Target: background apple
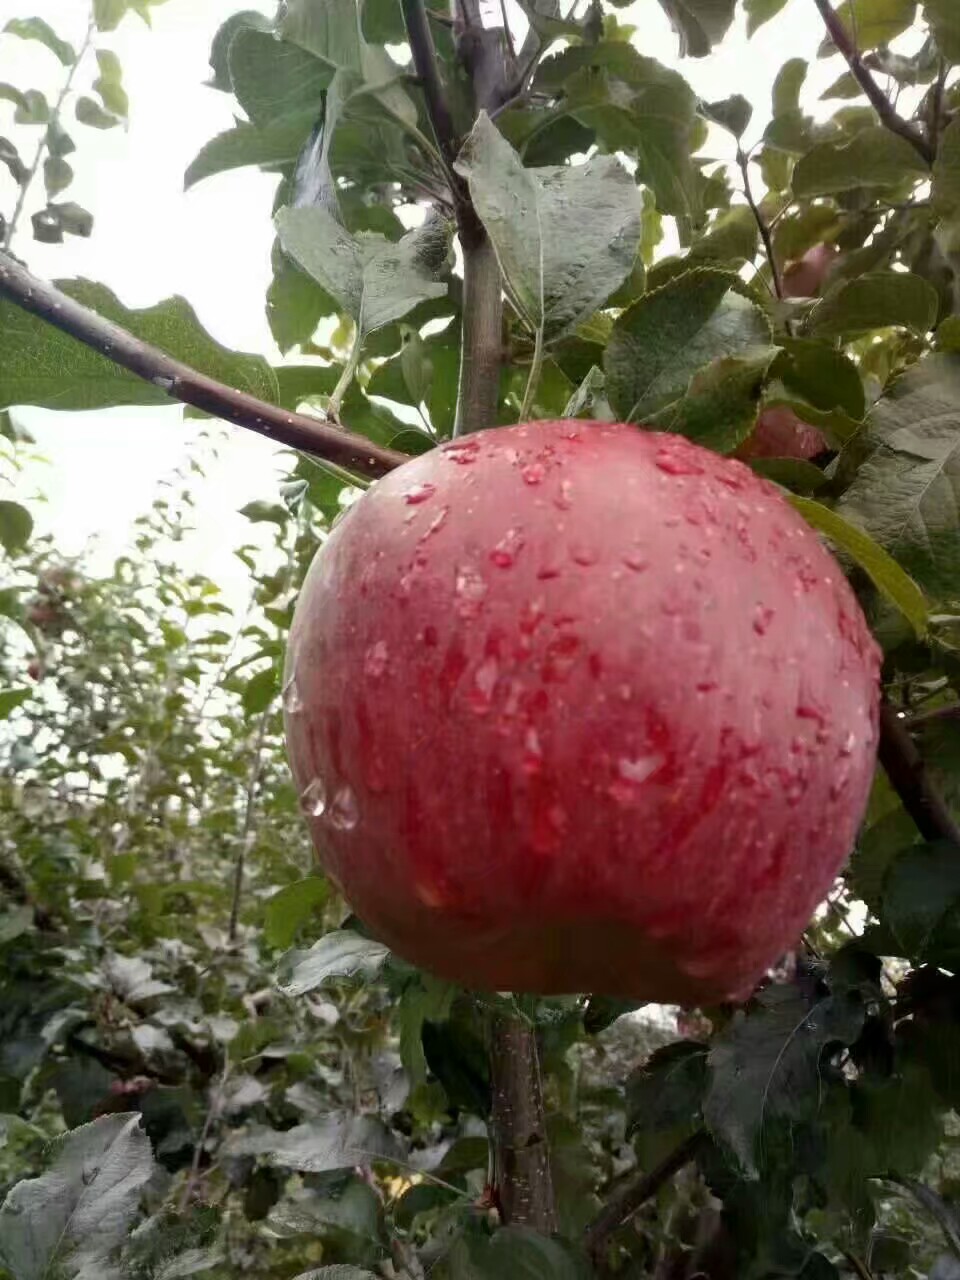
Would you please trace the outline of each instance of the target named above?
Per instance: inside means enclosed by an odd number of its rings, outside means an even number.
[[[736,451],[736,456],[743,459],[758,458],[789,458],[801,460],[810,460],[829,448],[826,438],[818,429],[802,421],[792,409],[781,406],[764,409],[759,415],[753,433]]]
[[[839,255],[839,251],[835,245],[820,243],[808,250],[801,259],[788,264],[783,274],[784,295],[789,298],[803,298],[816,297],[821,291]]]
[[[285,693],[288,746],[297,785],[326,869],[370,928],[406,959],[474,988],[544,992],[590,991],[688,1003],[744,994],[801,932],[852,845],[873,773],[879,656],[843,574],[815,534],[771,487],[744,467],[677,438],[617,425],[539,422],[467,436],[423,456],[388,476],[349,510],[318,553],[302,591],[292,628]]]

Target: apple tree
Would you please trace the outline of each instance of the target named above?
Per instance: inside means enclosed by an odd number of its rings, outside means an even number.
[[[211,91],[231,96],[237,122],[205,145],[184,175],[188,187],[245,165],[276,175],[268,358],[223,348],[180,297],[135,311],[94,280],[43,281],[26,264],[25,217],[38,240],[91,231],[90,216],[54,199],[70,184],[66,114],[97,128],[126,110],[120,67],[104,36],[149,3],[97,0],[79,52],[37,17],[11,19],[8,35],[42,42],[65,71],[54,95],[0,85],[33,150],[0,138],[16,193],[0,258],[0,392],[9,476],[25,446],[16,410],[167,404],[259,433],[285,449],[285,481],[249,507],[251,606],[240,620],[179,552],[205,475],[204,453],[163,492],[111,574],[99,576],[33,534],[29,504],[3,495],[0,528],[11,585],[4,588],[0,760],[0,1178],[0,1274],[13,1280],[59,1275],[367,1277],[948,1277],[960,1275],[956,1148],[960,1087],[960,666],[960,508],[960,13],[953,0],[659,0],[679,40],[676,68],[653,59],[621,6],[536,0],[492,14],[475,0],[441,11],[414,0],[285,0],[273,20],[246,10],[224,23],[211,46]],[[785,61],[768,104],[699,98],[683,73],[743,23],[752,37],[788,6],[806,5],[837,78],[814,105],[803,58]],[[532,656],[551,696],[523,703]],[[463,559],[498,527],[482,576]],[[651,1000],[684,1003],[670,1023],[650,1019]],[[712,746],[710,697],[729,707]],[[590,787],[612,751],[602,802]],[[771,771],[775,750],[808,761]],[[95,99],[78,89],[96,59]],[[205,450],[231,447],[213,425]]]

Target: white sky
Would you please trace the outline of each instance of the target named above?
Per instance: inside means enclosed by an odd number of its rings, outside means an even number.
[[[127,305],[146,306],[176,292],[186,296],[211,334],[226,345],[277,357],[263,312],[272,237],[270,209],[276,179],[249,168],[217,176],[183,193],[183,170],[210,137],[233,124],[233,99],[206,86],[210,40],[221,21],[239,9],[275,10],[266,0],[169,0],[154,12],[152,32],[133,14],[102,42],[118,52],[131,102],[130,127],[101,132],[67,121],[76,140],[75,182],[60,199],[76,199],[96,216],[93,236],[50,247],[30,240],[29,218],[14,246],[40,276],[84,276],[108,284]],[[93,534],[111,556],[124,545],[131,520],[148,506],[156,485],[189,451],[197,428],[175,408],[62,414],[30,410],[20,416],[41,444],[49,465],[29,468],[23,492],[39,484],[50,500],[43,509],[31,503],[40,529],[52,529],[65,551],[78,551]],[[638,26],[637,47],[682,71],[708,101],[740,91],[756,105],[755,118],[745,140],[759,136],[769,117],[770,90],[777,70],[788,56],[809,57],[812,67],[805,96],[808,109],[842,68],[837,58],[818,64],[815,55],[822,33],[810,0],[790,0],[785,11],[747,43],[742,15],[720,50],[706,60],[677,62],[675,38],[656,0],[638,0],[616,16]],[[272,445],[235,428],[228,449],[202,492],[198,535],[189,554],[231,594],[245,595],[246,572],[230,553],[253,529],[235,511],[253,496],[275,501],[277,468]],[[57,94],[64,70],[43,46],[0,34],[0,79]],[[85,0],[0,0],[0,24],[9,16],[43,15],[64,38],[79,42],[87,20]],[[12,104],[0,101],[0,131],[32,146],[40,130],[11,129]],[[0,209],[12,209],[12,188],[0,167]]]

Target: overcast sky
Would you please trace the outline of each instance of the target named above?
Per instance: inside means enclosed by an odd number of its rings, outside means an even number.
[[[274,12],[273,3],[242,0],[170,0],[155,9],[152,32],[133,14],[104,41],[120,55],[131,104],[129,128],[99,132],[74,123],[76,180],[64,197],[77,200],[96,216],[92,238],[49,247],[30,240],[29,220],[14,246],[40,276],[82,276],[107,283],[127,305],[146,306],[176,292],[188,298],[213,336],[228,345],[278,358],[262,311],[272,237],[270,209],[276,178],[247,169],[217,176],[184,193],[182,179],[186,166],[209,137],[233,124],[233,99],[206,86],[210,38],[224,18],[242,8]],[[77,551],[94,533],[111,556],[124,544],[131,519],[147,506],[157,483],[190,449],[197,424],[181,422],[178,408],[61,414],[32,411],[23,415],[50,462],[41,470],[31,467],[28,484],[41,483],[49,501],[44,509],[32,505],[41,528],[53,529],[65,550]],[[755,124],[746,141],[761,133],[767,119],[772,78],[786,57],[805,56],[813,63],[806,96],[809,106],[842,69],[835,59],[816,65],[816,49],[822,34],[811,0],[790,0],[785,11],[747,43],[742,18],[719,52],[706,60],[677,62],[675,39],[656,0],[637,0],[617,18],[638,25],[640,50],[678,67],[708,101],[741,91],[756,104]],[[202,495],[198,536],[191,549],[198,566],[232,591],[242,589],[246,573],[230,552],[250,529],[235,511],[252,497],[276,499],[275,478],[280,474],[271,445],[242,431],[232,430],[229,447]],[[0,34],[0,79],[56,95],[64,70],[41,45]],[[84,0],[1,0],[0,16],[41,14],[63,36],[79,44],[86,21]],[[0,100],[0,134],[11,132],[12,104]],[[11,188],[0,168],[0,209],[11,210]],[[33,145],[40,132],[17,129],[14,136]]]

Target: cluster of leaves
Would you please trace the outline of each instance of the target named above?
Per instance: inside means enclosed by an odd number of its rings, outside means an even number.
[[[245,549],[256,598],[246,623],[223,631],[213,584],[185,577],[166,548],[183,524],[183,496],[144,521],[135,553],[102,581],[63,565],[9,511],[0,528],[23,589],[3,598],[13,635],[24,622],[48,677],[34,694],[10,664],[25,660],[20,640],[5,650],[8,724],[0,801],[0,873],[12,904],[0,919],[0,1085],[9,1182],[41,1167],[41,1138],[88,1121],[60,1145],[48,1173],[13,1188],[0,1215],[0,1262],[14,1279],[107,1266],[132,1275],[293,1274],[318,1263],[329,1280],[379,1274],[534,1277],[956,1275],[960,1269],[955,1160],[960,1052],[960,882],[955,845],[925,842],[881,773],[848,874],[808,934],[805,951],[741,1010],[717,1009],[686,1021],[687,1036],[646,1057],[622,1008],[602,998],[538,1001],[483,1000],[408,969],[362,932],[310,865],[278,736],[280,654],[297,583],[322,527],[340,510],[344,479],[301,457],[281,496],[248,512],[277,535],[269,565]],[[496,251],[506,299],[497,415],[612,417],[682,433],[720,452],[748,451],[766,411],[780,408],[823,435],[817,458],[752,458],[838,547],[884,649],[884,683],[954,811],[959,798],[960,337],[960,19],[953,0],[844,0],[820,56],[849,55],[816,118],[804,109],[805,62],[792,58],[779,72],[765,122],[740,95],[706,104],[599,2],[581,15],[535,0],[520,50],[504,37],[500,55],[525,73],[493,118],[477,110],[457,33],[434,17],[433,44],[461,144],[452,160],[434,134],[421,78],[411,74],[400,7],[385,0],[287,0],[276,26],[242,12],[219,31],[211,56],[215,89],[234,95],[243,117],[195,158],[187,183],[247,164],[277,173],[276,242],[266,310],[283,364],[224,350],[204,333],[182,298],[130,313],[99,284],[71,282],[70,294],[203,371],[284,407],[322,406],[371,439],[414,453],[449,435],[456,415],[463,290],[451,256],[452,221],[465,192]],[[542,1045],[561,1239],[494,1227],[484,1197],[490,1093],[483,1029],[489,1005],[535,1023]],[[72,408],[161,403],[166,393],[1,302],[0,404]],[[664,1183],[628,1226],[585,1252],[582,1233],[611,1189],[692,1138],[697,1166]],[[662,0],[688,56],[706,57],[734,20],[735,0]],[[787,0],[744,0],[749,30],[776,21]],[[800,290],[804,254],[826,245],[831,269]],[[719,128],[734,139],[733,163],[709,158]],[[680,249],[658,255],[668,220]],[[901,115],[887,86],[916,108]]]

